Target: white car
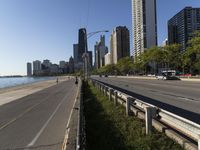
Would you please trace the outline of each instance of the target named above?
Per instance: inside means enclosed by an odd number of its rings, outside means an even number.
[[[167,76],[162,75],[158,75],[157,77],[156,75],[156,79],[161,80],[167,80],[168,79]]]

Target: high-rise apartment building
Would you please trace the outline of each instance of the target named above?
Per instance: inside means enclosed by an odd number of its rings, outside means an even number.
[[[28,77],[32,76],[32,64],[31,63],[27,63],[27,76],[30,76]]]
[[[128,28],[125,26],[120,26],[116,27],[113,31],[110,39],[110,43],[111,57],[112,64],[117,64],[118,60],[124,57],[130,56],[130,34]]]
[[[41,61],[37,60],[35,61],[33,61],[33,74],[35,75],[39,73],[42,69],[41,68]]]
[[[200,8],[198,8],[186,7],[178,13],[168,21],[168,43],[171,44],[179,44],[181,45],[181,49],[183,52],[186,48],[188,44],[188,42],[192,37],[194,32],[196,31],[200,31]]]
[[[133,55],[136,57],[143,53],[145,49],[147,49],[157,45],[157,24],[156,5],[156,0],[132,0],[132,16],[133,32],[133,36],[134,50]]]
[[[80,30],[79,28],[79,33],[78,48],[78,62],[83,62],[83,58],[82,57],[84,53],[88,51],[87,48],[88,47],[87,44],[87,32],[85,28],[81,28]]]

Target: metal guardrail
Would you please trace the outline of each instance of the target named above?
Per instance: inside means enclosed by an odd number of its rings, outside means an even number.
[[[79,96],[79,103],[80,101],[78,108],[79,108],[78,113],[78,118],[77,133],[76,148],[76,150],[83,150],[85,149],[86,141],[85,125],[85,119],[83,109],[84,109],[83,106],[84,108],[83,103],[83,99],[82,86],[82,82],[80,78],[79,80],[80,84],[79,85],[79,93],[78,98]]]
[[[161,109],[151,104],[147,103],[121,92],[103,84],[103,83],[96,80],[91,79],[92,82],[94,86],[101,91],[104,95],[108,95],[110,100],[113,99],[115,104],[119,103],[125,106],[127,115],[129,115],[129,114],[132,109],[132,107],[134,107],[140,110],[145,113],[145,117],[144,117],[146,125],[146,134],[150,134],[152,125],[153,119],[155,119],[178,131],[182,134],[190,138],[198,143],[198,145],[194,148],[195,147],[191,148],[200,150],[200,125],[196,123],[177,115],[167,111],[163,109]]]

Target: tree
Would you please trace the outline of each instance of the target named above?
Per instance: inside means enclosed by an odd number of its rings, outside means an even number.
[[[184,59],[183,62],[185,62],[186,66],[190,67],[189,68],[190,73],[200,73],[200,65],[199,61],[200,57],[200,32],[195,32],[193,35],[193,37],[188,43],[189,46],[187,48],[183,58]]]
[[[132,61],[130,57],[125,57],[121,59],[120,59],[117,64],[116,66],[120,73],[123,75],[129,74],[129,73],[132,69]]]

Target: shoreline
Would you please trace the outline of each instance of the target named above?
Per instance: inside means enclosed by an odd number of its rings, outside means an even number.
[[[40,79],[33,81],[25,83],[14,84],[9,86],[9,85],[4,87],[0,87],[0,91],[2,89],[15,87],[18,86],[32,84],[44,81],[53,80],[57,78],[55,77],[44,77],[44,79],[41,78],[43,77],[37,77],[42,79],[40,81]],[[34,79],[36,77],[29,77]],[[21,78],[26,78],[24,77],[19,77]],[[11,79],[13,78],[9,78],[7,79]],[[0,79],[4,79],[2,78],[0,78]],[[18,77],[14,77],[17,78],[18,78]]]
[[[48,88],[57,84],[55,79],[50,79],[52,80],[45,80],[32,83],[24,84],[23,85],[19,85],[12,87],[8,87],[0,89],[0,106],[11,102],[26,96],[37,92],[42,90]],[[59,78],[59,82],[58,84],[65,81],[69,80],[67,75],[62,77],[57,77]]]

